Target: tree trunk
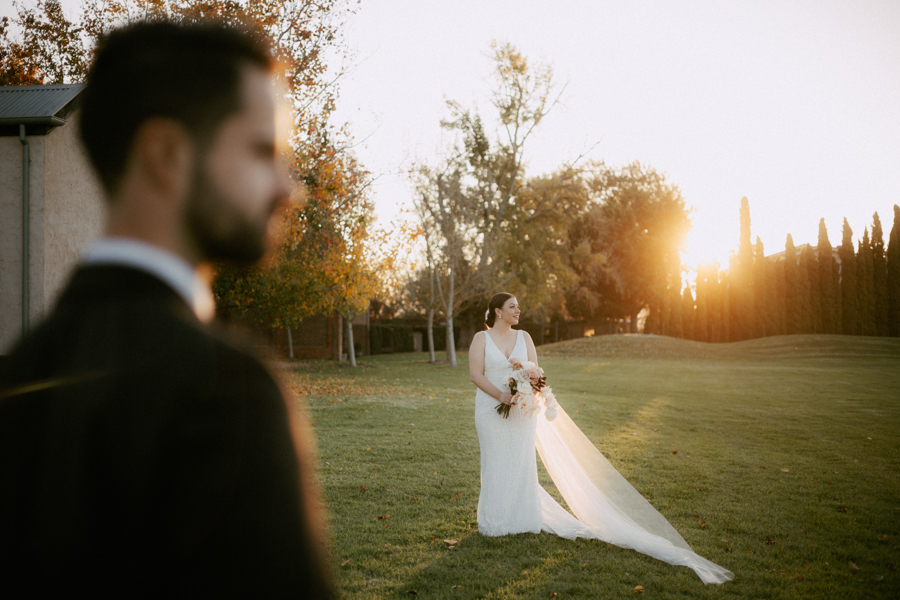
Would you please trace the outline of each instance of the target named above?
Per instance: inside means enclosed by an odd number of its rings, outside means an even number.
[[[337,351],[336,361],[342,362],[343,360],[342,356],[343,352],[343,321],[342,317],[338,312],[337,317],[337,333],[336,337]]]
[[[292,339],[292,335],[290,326],[286,325],[285,328],[287,341],[288,353],[290,359],[294,359],[293,344]]]
[[[430,358],[429,362],[432,364],[436,362],[434,343],[433,327],[434,313],[434,307],[429,307],[427,314],[427,335]]]
[[[355,355],[355,349],[353,335],[353,330],[352,319],[348,316],[346,320],[347,325],[348,345],[348,355],[350,364],[353,368],[357,366]]]
[[[455,342],[453,328],[453,317],[448,315],[446,328],[447,332],[446,334],[447,338],[446,346],[448,358],[450,362],[451,367],[455,368],[458,366],[456,357]]]
[[[456,354],[455,342],[453,328],[453,306],[455,290],[455,267],[451,265],[449,276],[449,291],[447,307],[447,353],[450,364],[453,369],[458,366]]]

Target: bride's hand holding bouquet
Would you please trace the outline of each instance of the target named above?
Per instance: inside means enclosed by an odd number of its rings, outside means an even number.
[[[547,387],[543,370],[534,363],[529,361],[522,362],[515,358],[509,359],[512,375],[507,381],[511,397],[509,403],[504,402],[506,393],[501,393],[500,403],[495,409],[503,418],[508,418],[512,406],[518,406],[529,417],[539,414],[542,408],[546,409],[546,416],[548,420],[553,420],[557,414],[556,408],[557,404],[551,388]]]

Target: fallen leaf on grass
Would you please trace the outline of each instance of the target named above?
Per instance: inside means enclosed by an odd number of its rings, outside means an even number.
[[[837,511],[843,513],[847,513],[849,509],[846,507],[841,507],[837,509]]]
[[[417,595],[418,592],[415,590],[407,590],[407,592],[406,593],[410,595]]]
[[[872,577],[873,582],[874,581],[879,581],[883,580],[883,576],[881,575],[876,575]]]
[[[849,565],[851,569],[855,570],[859,570],[859,568],[853,561],[849,561]]]
[[[798,580],[802,580],[803,579],[803,575],[798,573],[797,572],[796,577]]]
[[[377,520],[385,520],[390,518],[390,515],[384,515],[383,516],[379,516],[378,515]]]
[[[450,588],[452,589],[465,589],[463,585],[455,585]]]
[[[555,592],[551,592],[550,597],[550,598],[554,598],[558,597],[558,594]]]
[[[351,561],[352,560],[348,559],[347,560],[340,563],[340,567],[346,567]]]
[[[677,450],[673,450],[672,453],[673,455],[677,455],[678,453],[678,451]]]
[[[767,545],[775,545],[777,542],[769,537],[770,536],[765,536],[764,541]]]
[[[780,468],[781,472],[789,472],[789,469],[785,468]]]
[[[368,491],[367,488],[361,485],[360,487],[361,491],[366,492]]]

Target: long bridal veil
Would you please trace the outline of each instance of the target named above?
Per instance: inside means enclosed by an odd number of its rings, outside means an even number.
[[[542,495],[545,528],[562,537],[586,537],[601,540],[625,548],[629,548],[674,565],[684,565],[694,570],[704,583],[723,583],[734,578],[731,572],[696,554],[664,517],[630,484],[616,470],[579,429],[560,406],[556,418],[551,422],[540,414],[537,425],[537,450],[554,483],[577,519],[572,519],[545,491]]]

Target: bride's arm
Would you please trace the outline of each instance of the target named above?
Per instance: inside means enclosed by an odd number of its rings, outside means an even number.
[[[538,365],[536,350],[535,346],[531,337],[529,333],[523,330],[524,337],[526,343],[528,360],[536,365]]]
[[[483,391],[500,402],[506,404],[511,404],[512,399],[512,395],[499,389],[490,382],[484,374],[484,365],[485,347],[486,341],[484,332],[478,332],[474,337],[469,350],[469,356],[470,378],[473,383]]]

